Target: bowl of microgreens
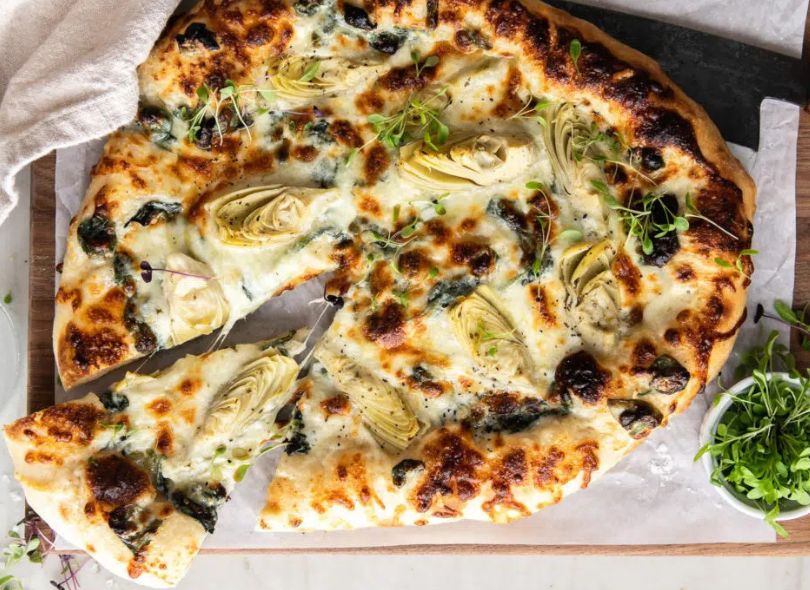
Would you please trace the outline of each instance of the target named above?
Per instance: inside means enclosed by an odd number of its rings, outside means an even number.
[[[785,346],[778,343],[778,332],[772,332],[765,345],[747,352],[737,372],[751,375],[718,395],[704,420],[700,434],[701,447],[694,459],[701,459],[717,491],[730,505],[744,513],[764,520],[773,527],[780,536],[788,536],[778,521],[793,519],[810,513],[810,374],[803,375],[796,369],[794,360]]]

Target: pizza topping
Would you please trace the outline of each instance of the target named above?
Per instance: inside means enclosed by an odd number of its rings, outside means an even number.
[[[540,111],[540,115],[543,119],[543,140],[549,156],[556,185],[562,193],[568,195],[572,194],[580,182],[580,163],[586,145],[590,145],[589,138],[592,133],[591,127],[577,108],[572,103],[540,103],[543,107]]]
[[[587,289],[596,278],[601,276],[606,272],[610,272],[610,267],[615,251],[611,241],[606,239],[595,244],[590,244],[583,242],[578,243],[566,249],[561,256],[560,260],[561,278],[568,294],[569,303],[577,304],[581,301]]]
[[[79,223],[77,230],[78,241],[85,253],[92,256],[97,255],[104,255],[113,251],[116,243],[116,237],[114,225],[103,211],[96,209],[93,215]]]
[[[214,532],[218,514],[218,509],[225,501],[227,497],[227,490],[219,483],[203,483],[194,484],[182,490],[171,491],[167,495],[177,510],[197,520],[208,533]]]
[[[644,262],[658,267],[664,266],[681,247],[677,233],[677,220],[683,218],[678,216],[678,202],[676,197],[670,193],[653,201],[649,209],[649,217],[652,226],[658,230],[656,234],[648,235],[652,247],[648,247],[642,240],[643,258]],[[643,204],[630,203],[632,207],[641,207],[644,211],[648,210]],[[667,229],[671,225],[673,229]]]
[[[160,219],[166,221],[171,221],[182,212],[182,204],[177,202],[166,202],[154,200],[150,200],[138,209],[138,212],[125,223],[125,227],[133,223],[137,223],[143,226],[148,226],[154,221]]]
[[[531,380],[531,363],[526,346],[521,336],[503,310],[503,306],[492,289],[486,285],[482,285],[450,310],[449,317],[454,335],[464,346],[477,365],[489,375],[510,382],[515,379]]]
[[[555,385],[563,393],[573,394],[586,403],[595,404],[602,398],[610,377],[610,373],[598,364],[592,355],[585,351],[579,351],[564,358],[558,366],[555,372]]]
[[[654,361],[649,370],[652,374],[651,387],[658,392],[669,395],[683,390],[686,386],[690,378],[690,372],[677,361],[670,356],[662,355]]]
[[[377,139],[387,147],[395,149],[417,138],[421,139],[420,145],[425,145],[436,152],[447,141],[450,132],[448,127],[442,120],[442,114],[451,101],[445,86],[426,96],[422,93],[411,96],[402,108],[386,116],[378,113],[370,114],[368,119],[377,134]],[[405,83],[401,81],[394,81],[391,77],[392,71],[378,83],[397,87]],[[415,79],[419,82],[411,84],[421,89],[425,84],[420,77]],[[400,154],[400,161],[405,158]]]
[[[645,437],[661,423],[661,415],[654,407],[647,403],[639,400],[609,400],[608,405],[612,414],[619,422],[629,435],[635,439],[641,439]]]
[[[615,344],[619,325],[619,313],[621,305],[620,293],[615,276],[610,269],[615,250],[610,240],[604,240],[596,244],[578,243],[565,250],[560,259],[561,277],[567,293],[567,307],[571,310],[575,328],[585,343],[600,350],[608,350]]]
[[[509,181],[524,173],[536,158],[532,142],[528,138],[520,136],[499,136],[482,135],[454,141],[437,151],[435,145],[418,142],[407,146],[401,150],[399,169],[404,178],[416,185],[428,189],[449,191],[466,189],[472,186],[487,186]]]
[[[215,398],[211,404],[196,440],[198,444],[208,440],[218,440],[233,439],[255,424],[274,420],[274,413],[289,399],[298,370],[298,365],[294,360],[279,353],[274,349],[269,349],[264,355],[245,366],[242,370]]]
[[[98,395],[99,400],[107,411],[117,413],[126,410],[129,406],[129,400],[126,395],[108,390]]]
[[[458,279],[452,279],[439,282],[432,286],[428,292],[427,299],[427,306],[433,308],[446,309],[452,305],[459,299],[468,295],[478,286],[478,280],[472,277],[465,276]]]
[[[132,552],[136,553],[148,544],[162,523],[161,519],[156,517],[152,511],[135,504],[121,505],[108,514],[108,524],[113,531]]]
[[[359,410],[364,424],[379,443],[385,448],[401,451],[407,448],[420,431],[420,425],[414,413],[392,386],[375,375],[361,368],[346,357],[335,354],[328,348],[322,345],[317,350],[316,357],[324,366],[331,377],[342,391],[348,395],[353,407]]]
[[[148,474],[128,459],[118,454],[106,454],[91,458],[87,468],[87,480],[94,498],[98,501],[112,508],[123,506],[131,503],[141,497],[152,488]]]
[[[287,435],[285,439],[285,445],[284,450],[287,455],[300,454],[307,454],[310,450],[311,446],[304,431],[304,425],[303,416],[300,410],[296,406],[292,410],[290,422],[287,427]]]
[[[325,0],[298,0],[292,5],[297,14],[304,16],[313,16],[321,7],[326,5]]]
[[[423,471],[425,467],[424,461],[406,458],[392,467],[392,482],[397,487],[402,487],[411,473],[417,473]]]
[[[455,43],[458,48],[463,51],[466,52],[474,51],[475,49],[488,50],[492,49],[492,45],[488,39],[478,30],[463,29],[456,32],[454,36]]]
[[[643,169],[648,172],[655,172],[664,167],[665,163],[659,149],[651,147],[636,147],[631,152],[631,158],[637,158]]]
[[[275,185],[268,185],[249,188],[225,194],[210,203],[209,208],[219,232],[220,239],[228,245],[249,247],[285,244],[305,233],[312,226],[314,205],[322,206],[337,199],[338,193],[334,190],[313,189]]]
[[[420,390],[429,397],[435,397],[443,394],[447,386],[446,382],[437,381],[429,370],[422,366],[415,366],[407,380],[410,386]]]
[[[209,333],[226,322],[229,316],[229,306],[218,280],[213,277],[209,266],[181,253],[173,252],[166,258],[166,276],[163,283],[164,294],[168,303],[169,311],[171,336],[174,344],[184,342],[197,336]]]
[[[173,124],[172,115],[163,109],[153,106],[142,106],[139,110],[137,116],[138,122],[152,142],[165,149],[176,139],[172,132],[172,128]]]
[[[343,5],[344,19],[347,25],[367,31],[375,29],[377,25],[372,20],[366,11],[359,7],[347,3]]]
[[[332,57],[317,59],[298,56],[287,56],[275,62],[269,67],[267,78],[270,92],[273,98],[280,99],[293,103],[298,103],[334,94],[341,91],[361,87],[379,71],[380,66],[373,64],[354,63],[344,58]]]
[[[392,32],[388,31],[384,31],[370,37],[369,44],[372,48],[385,54],[392,55],[396,53],[404,43],[406,36],[403,31]]]
[[[537,397],[521,396],[517,394],[505,392],[487,394],[483,397],[481,405],[473,409],[471,424],[475,431],[484,433],[501,432],[515,433],[527,430],[542,416],[561,415],[567,413],[567,409],[561,406],[553,407],[545,401]]]
[[[193,51],[200,47],[210,51],[218,50],[220,47],[215,34],[206,27],[204,23],[192,22],[185,30],[185,32],[177,35],[176,40],[180,48],[186,51]]]
[[[136,305],[129,298],[124,310],[124,324],[133,336],[135,349],[140,353],[145,355],[150,354],[157,349],[157,339],[151,328],[139,316]]]

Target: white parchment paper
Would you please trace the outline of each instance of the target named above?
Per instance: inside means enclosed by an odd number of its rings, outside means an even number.
[[[586,489],[531,517],[509,525],[469,522],[408,528],[370,529],[324,533],[263,533],[253,531],[277,457],[265,456],[255,465],[222,511],[216,532],[205,541],[206,549],[351,547],[447,543],[538,544],[657,544],[715,542],[771,542],[776,539],[770,527],[727,506],[709,483],[701,465],[692,461],[698,446],[698,431],[712,392],[699,396],[686,413],[673,419],[668,427],[655,432],[645,444]],[[759,188],[753,247],[761,252],[755,259],[756,269],[749,292],[749,318],[757,302],[769,307],[774,299],[792,300],[796,233],[795,222],[795,180],[799,107],[768,99],[762,103],[759,151],[731,146],[754,177]],[[736,2],[732,12],[724,2],[701,0],[635,2],[631,0],[592,0],[588,2],[664,18],[795,55],[800,53],[808,0],[787,0],[767,2],[748,0]],[[228,344],[251,341],[314,322],[321,308],[310,303],[322,295],[321,283],[315,280],[269,303],[238,325],[227,339]],[[78,208],[87,183],[89,170],[99,155],[102,141],[58,151],[56,178],[57,208],[57,260],[61,259],[69,218]],[[205,351],[212,341],[208,337],[160,355],[140,368],[146,371],[164,367],[181,355]],[[749,321],[742,329],[728,367],[733,368],[738,352],[757,342],[773,327],[765,322],[756,327]],[[71,399],[91,390],[99,390],[121,376],[120,370],[70,394]],[[767,23],[752,31],[749,23]],[[57,392],[57,402],[67,398],[63,392]]]

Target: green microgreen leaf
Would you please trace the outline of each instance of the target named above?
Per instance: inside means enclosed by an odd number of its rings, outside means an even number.
[[[577,73],[579,73],[578,61],[581,55],[582,49],[582,45],[579,39],[574,39],[570,42],[569,49],[569,54],[572,60]]]
[[[744,353],[736,376],[752,375],[754,384],[739,393],[730,397],[731,403],[722,415],[708,444],[701,448],[695,456],[696,460],[708,453],[712,458],[713,470],[710,478],[713,484],[726,487],[732,493],[760,509],[766,522],[781,536],[788,534],[776,520],[787,502],[810,503],[808,491],[810,458],[810,374],[800,374],[795,367],[795,360],[784,345],[778,342],[779,334],[773,331],[765,343]],[[786,371],[798,381],[798,385],[773,374],[778,371]],[[731,394],[723,393],[717,399],[726,398]]]
[[[318,75],[320,68],[320,62],[316,60],[307,66],[302,75],[300,79],[301,82],[308,82],[314,79]]]
[[[234,473],[234,482],[241,482],[244,478],[251,466],[248,462],[239,466]]]

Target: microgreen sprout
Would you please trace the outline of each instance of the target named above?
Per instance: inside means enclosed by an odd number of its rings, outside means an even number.
[[[766,520],[783,538],[789,535],[776,520],[785,504],[810,505],[810,377],[799,374],[795,367],[795,361],[784,345],[778,343],[778,332],[773,331],[763,346],[754,348],[744,355],[740,371],[752,374],[753,383],[745,390],[731,397],[732,402],[719,421],[712,439],[697,452],[695,461],[708,452],[712,457],[714,466],[711,476],[712,484],[725,487],[762,510]],[[798,381],[798,385],[786,381],[771,373],[786,369]]]
[[[774,309],[777,315],[774,315],[767,312],[762,304],[757,305],[753,320],[755,324],[763,317],[788,325],[790,328],[795,329],[801,334],[800,343],[803,350],[810,351],[810,325],[807,314],[808,308],[807,304],[799,311],[792,308],[786,303],[777,299],[774,303]]]
[[[549,124],[543,116],[543,111],[550,106],[551,101],[546,99],[535,99],[534,97],[530,97],[520,110],[510,116],[509,119],[527,119],[532,120],[545,127]]]
[[[373,127],[376,133],[376,138],[388,147],[393,149],[399,147],[412,138],[422,138],[425,144],[436,152],[449,138],[449,129],[441,120],[440,116],[442,111],[446,106],[447,88],[443,87],[425,99],[412,95],[402,109],[390,115],[386,116],[377,113],[369,115],[368,121]]]
[[[685,208],[686,210],[685,217],[689,219],[692,218],[701,220],[711,225],[733,239],[738,241],[738,237],[701,213],[695,205],[689,193],[687,193],[685,197]]]
[[[410,56],[415,69],[416,77],[420,78],[424,70],[425,69],[435,67],[439,62],[439,57],[435,55],[430,55],[422,62],[420,52],[417,50],[412,50]]]
[[[744,257],[751,257],[758,254],[758,250],[750,249],[742,249],[737,255],[733,263],[721,257],[715,257],[714,262],[722,268],[735,269],[742,275],[749,276],[745,269],[744,261]]]
[[[582,45],[580,39],[574,39],[570,42],[569,49],[569,54],[571,58],[575,68],[578,75],[579,73],[579,69],[578,62],[580,58],[582,50]]]
[[[646,194],[640,199],[635,201],[632,207],[625,206],[618,202],[606,184],[599,180],[592,180],[591,185],[602,198],[608,208],[618,213],[624,225],[628,236],[637,238],[641,244],[643,253],[648,255],[653,252],[653,239],[663,237],[674,232],[682,232],[689,229],[689,222],[687,218],[671,208],[662,194],[651,192]]]
[[[16,527],[8,533],[9,543],[2,551],[2,567],[0,567],[0,590],[23,590],[23,584],[12,572],[13,568],[25,559],[34,564],[41,564],[53,548],[53,536],[48,527],[37,514],[29,509],[23,519],[16,525],[22,528],[22,533],[18,531]],[[75,557],[66,555],[59,555],[62,566],[61,579],[51,581],[51,585],[60,590],[79,590],[79,584],[76,576],[85,562],[77,567]]]
[[[163,268],[152,267],[148,261],[145,260],[140,262],[141,276],[142,280],[146,283],[151,283],[153,276],[153,272],[163,272],[201,279],[207,281],[212,279],[213,277],[182,271]]]

